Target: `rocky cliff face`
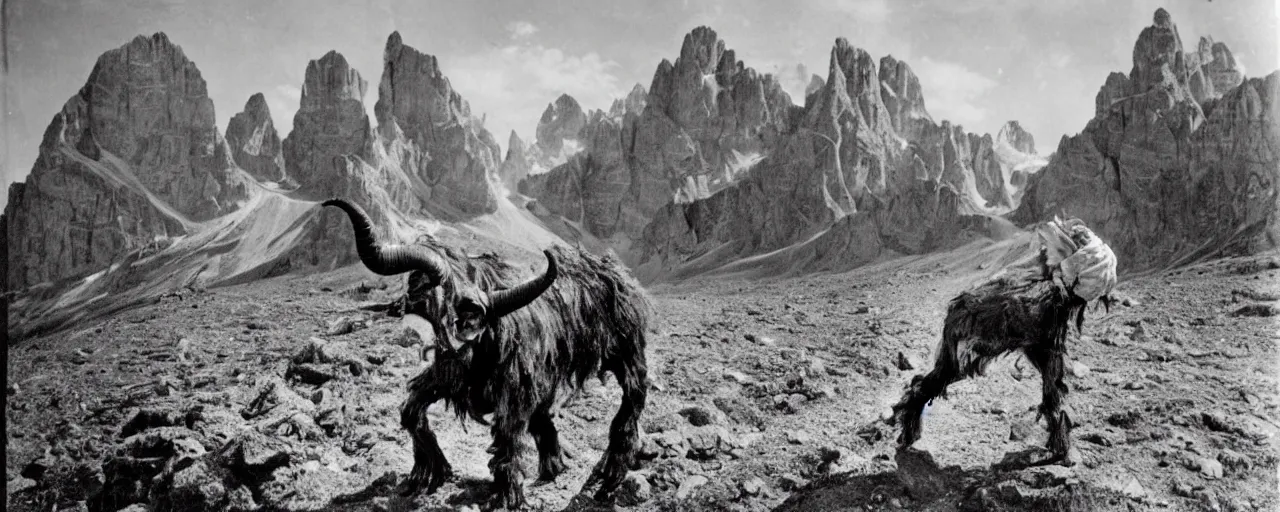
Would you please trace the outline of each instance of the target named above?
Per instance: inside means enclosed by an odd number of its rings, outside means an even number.
[[[621,229],[643,223],[627,218],[631,212],[633,176],[624,159],[623,144],[624,119],[597,110],[592,112],[581,134],[585,150],[549,172],[530,176],[520,184],[520,192],[539,199],[539,203],[548,210],[570,221],[583,225],[590,233],[606,237]]]
[[[996,138],[997,142],[1002,142],[1012,149],[1027,154],[1036,154],[1036,151],[1034,138],[1030,133],[1025,131],[1017,121],[1010,121],[1003,125]]]
[[[1174,22],[1162,8],[1156,11],[1153,24],[1142,31],[1134,48],[1134,64],[1130,74],[1111,73],[1098,94],[1096,115],[1079,135],[1062,140],[1055,161],[1031,179],[1024,202],[1012,218],[1023,223],[1041,220],[1061,211],[1083,219],[1114,247],[1124,269],[1137,270],[1175,264],[1221,253],[1248,252],[1277,246],[1280,241],[1280,223],[1276,222],[1280,158],[1280,73],[1241,81],[1225,45],[1203,41],[1195,53],[1184,53]],[[1206,54],[1215,60],[1205,64]]]
[[[187,232],[192,224],[234,211],[247,196],[247,176],[233,164],[230,148],[215,126],[214,109],[199,69],[162,32],[149,37],[141,36],[100,56],[85,86],[54,117],[43,139],[37,160],[25,182],[11,185],[6,210],[9,284],[17,290],[43,282],[84,275],[106,268],[125,252]]]
[[[536,143],[547,157],[558,156],[564,159],[580,150],[580,141],[581,133],[587,122],[587,116],[578,102],[567,94],[563,94],[544,110],[536,130]],[[570,147],[566,148],[566,142]]]
[[[226,140],[231,149],[234,162],[256,179],[263,182],[285,182],[285,170],[281,140],[274,126],[265,98],[260,92],[250,97],[243,110],[231,119],[226,130]]]
[[[1048,159],[1038,154],[1033,136],[1024,130],[1017,121],[1008,121],[1001,129],[996,137],[994,151],[1005,171],[1012,205],[1020,205],[1029,177],[1043,168],[1048,163]]]
[[[540,174],[564,164],[584,149],[585,145],[584,131],[587,127],[588,117],[576,99],[566,94],[563,94],[547,106],[539,120],[536,130],[534,143],[526,147],[521,140],[521,152],[512,152],[513,142],[509,142],[508,153],[503,165],[502,179],[511,191],[518,191],[520,181],[530,174]],[[615,100],[612,110],[621,110],[620,117],[625,111],[626,101]],[[517,137],[513,131],[512,137]]]
[[[262,96],[255,95],[227,127],[234,148],[215,130],[212,106],[198,71],[162,34],[104,53],[86,86],[55,117],[45,135],[39,159],[27,181],[10,187],[10,202],[3,215],[8,281],[20,294],[12,312],[18,334],[64,325],[67,321],[156,299],[162,293],[196,283],[213,284],[245,281],[295,270],[325,270],[357,261],[348,220],[337,210],[317,208],[317,200],[339,195],[362,205],[385,234],[405,242],[422,233],[422,216],[445,222],[467,220],[498,210],[495,182],[499,147],[440,71],[435,59],[402,44],[398,33],[389,37],[377,105],[378,129],[373,129],[363,101],[369,85],[338,52],[331,52],[308,64],[300,103],[289,138],[279,142]],[[474,231],[505,247],[552,237],[518,216],[504,215],[499,229],[490,221]],[[297,181],[284,187],[257,187],[254,181]],[[240,169],[233,157],[254,175]]]
[[[536,129],[536,138],[533,144],[526,147],[521,139],[516,152],[518,137],[513,131],[500,173],[503,181],[511,191],[520,191],[520,184],[527,176],[545,173],[570,162],[578,155],[589,148],[591,136],[599,127],[588,126],[590,122],[599,122],[604,117],[595,117],[595,113],[584,112],[580,104],[571,96],[564,94],[547,106]],[[630,113],[638,114],[644,111],[648,95],[643,86],[636,84],[626,97],[614,100],[606,116],[619,122]],[[563,198],[549,198],[552,203],[563,202]]]
[[[503,183],[509,191],[517,191],[520,182],[528,176],[534,166],[533,158],[530,154],[530,147],[526,147],[524,142],[514,130],[510,134],[508,142],[508,151],[499,169],[499,175]]]
[[[395,225],[402,214],[427,214],[441,219],[461,220],[496,211],[498,198],[493,185],[497,178],[498,147],[492,136],[472,117],[468,104],[452,87],[439,68],[437,59],[404,44],[398,32],[388,38],[378,99],[374,109],[379,128],[373,130],[362,100],[368,85],[340,54],[332,52],[308,65],[301,108],[295,116],[294,128],[285,143],[288,172],[302,184],[302,190],[315,200],[339,195],[363,206],[378,226]],[[351,233],[343,213],[328,208],[313,219],[314,226],[280,264],[285,267],[310,266],[329,268],[357,261]]]
[[[592,113],[579,133],[582,152],[546,173],[528,177],[519,190],[536,199],[551,212],[575,221],[583,220],[592,234],[605,239],[621,233],[627,241],[640,237],[643,228],[660,208],[673,200],[684,203],[706,197],[726,187],[762,159],[792,123],[794,105],[775,79],[744,66],[710,28],[700,26],[685,37],[679,57],[674,63],[664,60],[658,67],[648,94],[639,85],[624,99],[617,100],[607,113]],[[559,100],[548,112],[565,111]],[[540,127],[538,146],[542,146],[543,131]]]
[[[975,217],[1008,211],[1013,205],[1009,180],[1015,158],[1035,151],[1028,136],[1014,148],[1003,139],[968,133],[948,122],[934,123],[925,106],[925,93],[908,65],[888,56],[878,61],[841,38],[832,49],[828,78],[811,89],[793,127],[780,135],[764,160],[730,187],[690,204],[670,204],[660,210],[645,230],[636,252],[646,275],[687,273],[688,264],[702,266],[807,243],[807,254],[840,254],[838,266],[864,263],[886,252],[915,254],[948,247],[982,224]],[[857,245],[857,251],[832,251]],[[813,261],[815,265],[830,266],[833,262]],[[1011,128],[1004,138],[1018,138]]]
[[[330,51],[319,59],[309,62],[306,70],[299,110],[295,113],[292,131],[282,144],[287,175],[300,183],[299,192],[312,199],[321,200],[345,191],[350,173],[349,169],[358,161],[371,162],[375,156],[376,137],[364,107],[363,100],[368,83],[351,67],[343,56],[335,51]]]
[[[496,196],[490,182],[496,181],[500,156],[494,139],[471,114],[469,105],[453,88],[441,71],[436,58],[403,44],[397,31],[388,38],[384,54],[384,67],[378,100],[374,107],[380,135],[388,144],[387,154],[407,173],[423,182],[429,194],[426,199],[431,208],[448,207],[464,216],[491,213],[497,209]]]
[[[677,197],[687,200],[698,199],[729,185],[744,168],[743,161],[757,161],[790,125],[793,102],[772,75],[762,75],[744,65],[709,27],[698,27],[684,38],[679,58],[673,63],[665,60],[657,67],[650,90],[649,101],[637,124],[636,142],[632,150],[635,163],[647,174],[667,177],[678,188]]]
[[[609,115],[617,117],[625,116],[628,112],[641,113],[647,105],[648,99],[648,94],[642,85],[637,83],[625,98],[616,99],[611,106],[609,111]]]

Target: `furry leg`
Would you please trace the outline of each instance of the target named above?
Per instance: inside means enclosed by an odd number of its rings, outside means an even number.
[[[1064,353],[1058,350],[1028,351],[1028,358],[1042,374],[1042,401],[1038,414],[1046,419],[1049,436],[1047,447],[1052,453],[1052,461],[1065,461],[1071,446],[1070,430],[1072,426],[1070,419],[1062,407],[1068,389],[1064,381],[1065,370]]]
[[[900,449],[908,448],[921,437],[921,418],[925,405],[937,397],[945,395],[946,387],[959,379],[956,368],[950,363],[939,360],[927,375],[915,375],[899,402],[893,406],[894,420],[901,425],[901,432],[897,440]]]
[[[533,438],[539,453],[539,480],[548,482],[556,479],[567,467],[563,460],[563,454],[558,437],[558,433],[551,415],[549,409],[540,409],[534,413],[529,425],[529,431]]]
[[[522,483],[522,474],[518,457],[523,450],[523,435],[530,427],[527,419],[516,417],[496,418],[492,427],[493,443],[491,450],[494,454],[489,463],[489,467],[493,475],[493,496],[489,504],[495,509],[520,509],[526,506]]]
[[[639,443],[638,421],[646,405],[648,384],[647,371],[642,355],[635,357],[625,358],[631,365],[615,367],[614,373],[623,391],[622,402],[610,426],[610,441],[604,457],[598,469],[588,480],[588,484],[601,479],[602,483],[594,498],[599,501],[608,501],[626,476],[628,469],[632,466]]]
[[[434,381],[434,376],[429,369],[410,381],[410,395],[402,407],[401,425],[410,433],[414,448],[414,466],[406,482],[402,493],[407,495],[415,493],[425,485],[428,494],[432,493],[453,475],[452,468],[441,449],[434,433],[430,428],[427,412],[428,407],[441,397]]]

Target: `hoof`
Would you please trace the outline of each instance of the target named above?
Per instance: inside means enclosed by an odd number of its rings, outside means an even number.
[[[551,482],[557,479],[559,475],[563,473],[568,468],[561,458],[549,458],[540,463],[538,482]]]

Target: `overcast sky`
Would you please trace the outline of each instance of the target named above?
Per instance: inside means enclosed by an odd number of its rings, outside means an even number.
[[[1041,153],[1053,152],[1061,136],[1077,133],[1093,114],[1095,95],[1109,72],[1131,70],[1133,43],[1159,6],[1168,9],[1188,48],[1204,34],[1229,45],[1249,76],[1262,76],[1280,67],[1276,0],[1091,0],[1075,1],[1043,0],[658,0],[457,1],[369,0],[340,3],[302,0],[5,0],[8,73],[4,80],[5,132],[0,183],[4,188],[29,174],[42,134],[54,114],[84,84],[98,56],[140,34],[165,32],[201,70],[215,104],[220,132],[254,92],[264,92],[282,137],[291,129],[307,62],[336,49],[371,83],[365,102],[372,116],[385,41],[392,30],[400,31],[406,44],[439,57],[444,72],[505,149],[512,128],[529,141],[542,109],[561,93],[570,93],[587,108],[604,108],[639,82],[647,88],[661,58],[676,59],[684,34],[699,25],[710,25],[747,66],[779,74],[796,101],[808,78],[796,75],[797,64],[825,78],[833,40],[841,36],[877,57],[889,54],[908,62],[921,79],[928,109],[936,120],[949,119],[970,131],[995,133],[1006,120],[1015,119],[1034,135]]]

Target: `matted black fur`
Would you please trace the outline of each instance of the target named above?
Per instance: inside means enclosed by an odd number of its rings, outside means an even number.
[[[1062,409],[1062,403],[1068,390],[1063,380],[1069,328],[1072,319],[1076,320],[1077,332],[1082,328],[1085,301],[1061,289],[1050,280],[1038,279],[1018,281],[1009,277],[991,281],[973,290],[961,293],[949,302],[942,338],[937,348],[934,366],[928,374],[914,376],[900,401],[893,407],[895,421],[900,422],[902,430],[898,440],[899,448],[907,448],[920,438],[921,418],[924,406],[937,397],[945,397],[948,386],[963,379],[984,374],[986,366],[1001,356],[1020,350],[1042,375],[1042,397],[1038,415],[1045,416],[1050,435],[1047,445],[1053,456],[1051,461],[1065,460],[1070,447],[1070,420]]]
[[[525,505],[518,457],[525,431],[532,435],[539,455],[539,480],[553,480],[566,468],[552,414],[555,406],[592,376],[602,379],[613,373],[623,391],[622,401],[610,427],[608,449],[587,484],[601,483],[596,499],[609,499],[633,464],[638,442],[638,420],[644,408],[649,384],[645,352],[650,303],[642,288],[616,259],[558,247],[548,250],[550,285],[528,303],[504,315],[493,314],[489,298],[500,294],[495,291],[519,287],[530,288],[529,276],[493,255],[467,256],[430,240],[419,245],[438,255],[443,269],[413,270],[409,276],[405,312],[420,315],[434,327],[435,363],[409,382],[409,396],[402,408],[402,424],[413,437],[415,463],[403,489],[409,494],[425,486],[432,493],[453,473],[428,422],[427,407],[442,400],[464,421],[470,419],[490,426],[493,440],[490,468],[494,478],[493,507],[519,508]],[[350,215],[361,210],[344,208]],[[492,413],[491,423],[483,418]]]

